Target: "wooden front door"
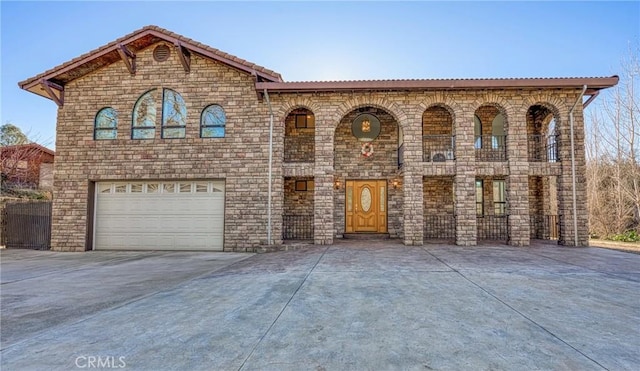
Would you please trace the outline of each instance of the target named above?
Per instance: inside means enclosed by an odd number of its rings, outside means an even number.
[[[345,204],[346,209],[345,228],[346,233],[368,232],[371,233],[387,233],[387,195],[386,188],[387,184],[386,180],[348,180],[345,189],[346,193]]]

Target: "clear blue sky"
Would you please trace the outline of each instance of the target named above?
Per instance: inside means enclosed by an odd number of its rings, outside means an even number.
[[[1,0],[0,4],[1,20],[1,123],[11,122],[53,148],[57,107],[54,102],[19,89],[17,83],[105,44],[146,25],[154,24],[281,73],[285,81],[365,79],[607,76],[619,73],[620,58],[628,54],[628,46],[640,39],[640,1],[610,2],[281,2],[18,2]]]

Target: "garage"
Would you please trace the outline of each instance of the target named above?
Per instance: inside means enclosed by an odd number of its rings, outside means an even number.
[[[224,181],[130,181],[126,182],[102,182],[96,183],[94,250],[202,250],[219,251],[223,250],[224,224],[224,205],[225,195]]]

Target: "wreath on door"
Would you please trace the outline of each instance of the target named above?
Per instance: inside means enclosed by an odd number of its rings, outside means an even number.
[[[371,142],[366,142],[362,145],[361,150],[361,154],[365,157],[367,158],[372,156],[373,154],[373,146]]]

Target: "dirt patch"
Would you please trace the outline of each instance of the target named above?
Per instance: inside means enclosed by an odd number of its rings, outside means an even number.
[[[629,243],[613,241],[592,239],[590,241],[590,246],[594,247],[598,247],[617,250],[622,251],[635,253],[640,255],[640,243]]]

